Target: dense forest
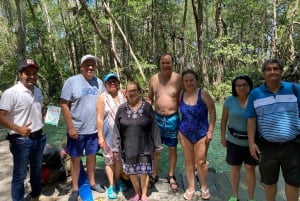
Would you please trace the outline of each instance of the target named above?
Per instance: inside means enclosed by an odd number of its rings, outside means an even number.
[[[69,76],[79,73],[79,62],[82,55],[92,54],[100,58],[99,67],[97,74],[101,79],[106,72],[116,72],[121,78],[123,84],[129,80],[138,80],[146,91],[150,75],[158,71],[157,65],[157,57],[163,53],[171,53],[174,57],[174,70],[180,73],[183,69],[192,68],[198,73],[200,78],[199,85],[208,89],[216,101],[220,101],[230,93],[232,78],[240,74],[249,74],[257,85],[261,82],[261,64],[266,58],[276,57],[283,60],[285,67],[284,79],[295,81],[300,80],[299,74],[300,60],[300,21],[299,0],[8,0],[0,2],[0,90],[4,90],[15,83],[18,79],[16,75],[18,62],[21,58],[28,57],[34,58],[41,67],[39,74],[39,85],[44,93],[46,104],[57,104],[63,83]]]

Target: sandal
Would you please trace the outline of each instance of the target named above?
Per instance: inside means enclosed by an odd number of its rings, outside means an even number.
[[[139,201],[140,199],[140,197],[137,193],[136,195],[130,198],[129,201]]]
[[[149,183],[148,187],[150,188],[154,186],[154,184],[158,182],[159,176],[155,176],[149,175]]]
[[[167,179],[167,183],[169,183],[170,187],[173,191],[177,191],[178,187],[178,184],[177,184],[175,176],[172,176],[168,175],[166,179]],[[175,181],[171,182],[171,180],[172,179]]]
[[[194,191],[190,191],[187,189],[183,195],[184,199],[187,200],[191,200],[193,197],[194,196],[195,190]]]
[[[118,197],[118,195],[117,194],[114,186],[110,186],[107,190],[107,195],[108,199],[117,199]]]
[[[115,183],[116,187],[116,191],[119,192],[124,192],[128,190],[128,188],[126,184],[120,179],[120,180]]]
[[[201,189],[201,198],[204,200],[206,200],[210,198],[210,193],[208,188],[205,190]]]

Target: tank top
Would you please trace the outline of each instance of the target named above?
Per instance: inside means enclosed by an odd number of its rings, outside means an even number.
[[[105,94],[105,99],[104,106],[105,104],[104,111],[103,132],[105,140],[108,146],[110,147],[112,146],[113,132],[114,124],[115,120],[115,116],[119,106],[123,103],[126,102],[126,98],[125,97],[119,89],[118,93],[118,97],[119,103],[115,103],[111,95],[106,91],[104,92]]]

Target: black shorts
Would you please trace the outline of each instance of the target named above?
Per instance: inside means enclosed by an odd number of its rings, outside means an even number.
[[[227,149],[226,162],[230,165],[241,165],[244,163],[248,165],[252,165],[253,166],[257,165],[257,161],[251,156],[249,149],[249,147],[241,146],[235,144],[228,141],[227,142]]]
[[[277,183],[278,181],[280,169],[281,167],[284,179],[287,184],[297,187],[300,187],[300,156],[299,152],[300,148],[300,145],[292,142],[286,143],[269,143],[267,142],[259,144],[259,148],[261,152],[261,156],[259,164],[259,168],[261,176],[261,182],[267,185],[271,185]]]

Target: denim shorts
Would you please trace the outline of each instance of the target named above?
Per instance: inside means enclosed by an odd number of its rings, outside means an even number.
[[[78,139],[75,139],[71,138],[67,133],[67,145],[66,150],[68,154],[72,157],[78,157],[86,155],[92,155],[96,154],[99,150],[98,139],[98,134],[96,133],[92,134],[80,134],[78,135]]]
[[[278,181],[280,169],[282,169],[282,173],[285,181],[288,184],[296,187],[300,187],[300,156],[299,152],[300,148],[300,145],[292,142],[284,143],[274,143],[266,142],[259,144],[259,146],[261,153],[259,165],[259,168],[261,176],[261,180],[263,184],[269,185],[276,184]]]

